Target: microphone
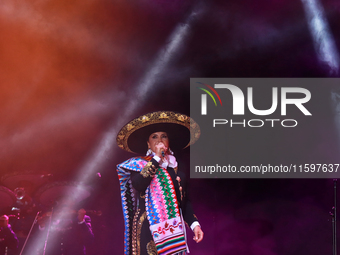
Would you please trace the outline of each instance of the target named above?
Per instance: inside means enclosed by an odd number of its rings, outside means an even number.
[[[163,150],[161,151],[162,157],[165,157],[165,154]]]

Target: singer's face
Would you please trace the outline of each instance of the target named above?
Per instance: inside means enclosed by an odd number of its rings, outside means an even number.
[[[165,144],[164,145],[164,148],[167,148],[163,151],[167,152],[166,151],[169,147],[169,141],[168,136],[166,132],[155,132],[150,135],[147,144],[148,144],[148,148],[152,150],[153,152],[157,153],[157,149],[156,145],[158,145],[161,143]]]

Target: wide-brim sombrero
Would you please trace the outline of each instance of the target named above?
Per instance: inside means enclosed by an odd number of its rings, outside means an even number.
[[[173,150],[183,149],[195,143],[198,139],[200,135],[200,127],[193,119],[183,114],[170,111],[158,111],[145,114],[134,119],[127,123],[118,133],[116,140],[119,147],[126,151],[145,154],[148,148],[147,146],[147,142],[150,135],[155,132],[166,132],[169,138],[170,148]]]

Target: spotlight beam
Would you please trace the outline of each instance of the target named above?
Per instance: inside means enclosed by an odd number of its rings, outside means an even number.
[[[186,38],[190,30],[191,23],[193,22],[193,17],[197,15],[198,11],[193,11],[184,24],[179,24],[169,38],[169,42],[159,53],[151,68],[143,77],[137,88],[125,102],[128,102],[126,107],[122,114],[117,121],[114,121],[113,124],[103,136],[98,145],[95,149],[92,154],[79,170],[78,182],[81,184],[86,183],[93,178],[98,171],[102,169],[106,162],[110,154],[111,156],[116,148],[115,143],[115,138],[119,128],[124,124],[125,124],[135,110],[143,104],[147,97],[148,92],[155,86],[159,75],[161,75],[164,71],[170,60],[178,54],[179,50]],[[41,239],[37,239],[30,248],[31,251],[35,251],[41,245],[42,241]],[[67,198],[76,201],[79,196],[79,192],[75,192],[72,194],[68,194]]]
[[[309,29],[313,39],[315,50],[317,54],[320,61],[324,62],[328,66],[330,70],[330,74],[338,74],[339,70],[339,55],[335,44],[334,39],[330,31],[328,23],[326,17],[325,17],[323,8],[320,3],[316,0],[300,0],[302,1],[308,23]]]
[[[151,67],[142,78],[138,86],[127,100],[127,104],[118,120],[114,121],[112,125],[103,136],[99,144],[95,149],[92,154],[79,170],[79,178],[80,182],[86,182],[101,169],[103,169],[109,155],[113,155],[114,151],[116,148],[115,139],[119,129],[130,119],[132,114],[144,103],[147,98],[148,92],[153,88],[154,88],[159,78],[166,68],[169,63],[178,53],[191,30],[192,23],[194,22],[196,16],[202,13],[200,8],[195,8],[188,17],[185,22],[178,25],[176,27],[169,37],[167,45],[161,49]]]
[[[0,149],[0,159],[1,159],[27,151],[27,148],[32,146],[33,141],[40,141],[42,136],[50,137],[51,136],[61,135],[65,131],[65,127],[71,127],[76,121],[78,123],[87,119],[97,118],[98,115],[108,115],[112,109],[118,109],[114,102],[121,102],[122,101],[123,94],[116,90],[114,96],[113,93],[102,95],[98,98],[86,98],[76,101],[75,105],[71,107],[60,106],[58,110],[52,109],[50,110],[48,115],[40,119],[30,123],[27,123],[24,128],[18,127],[13,130],[11,135],[5,137],[1,137],[3,146]]]

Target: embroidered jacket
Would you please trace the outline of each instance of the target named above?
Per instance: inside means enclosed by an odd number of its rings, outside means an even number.
[[[186,196],[186,182],[184,174],[169,167],[166,169],[159,167],[159,163],[150,156],[146,157],[138,157],[132,158],[118,165],[117,168],[120,184],[125,227],[124,240],[124,254],[131,254],[132,247],[131,238],[133,223],[133,218],[138,208],[143,208],[147,213],[147,217],[150,227],[151,234],[156,244],[158,254],[174,254],[173,252],[179,252],[187,250],[184,237],[185,226],[181,216],[181,211],[186,222],[190,225],[197,220],[193,213],[190,202]],[[151,165],[157,169],[154,176],[148,176],[148,174],[139,174]],[[182,191],[178,188],[181,184]],[[137,203],[145,203],[143,205]]]

